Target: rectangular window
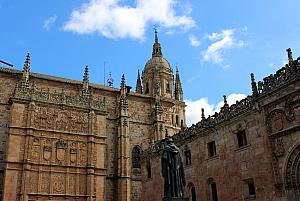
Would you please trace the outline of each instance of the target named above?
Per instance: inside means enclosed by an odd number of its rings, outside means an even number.
[[[212,157],[216,155],[216,148],[215,141],[211,141],[213,142],[208,143],[208,153],[209,157]]]
[[[248,186],[249,196],[252,197],[256,195],[255,186],[253,181],[249,181],[248,184]]]
[[[246,134],[245,130],[241,131],[240,130],[237,134],[237,136],[238,144],[239,148],[244,146],[247,145],[247,141]]]

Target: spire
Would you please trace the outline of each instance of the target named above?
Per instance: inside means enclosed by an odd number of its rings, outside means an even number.
[[[23,70],[23,80],[24,78],[27,82],[29,79],[30,64],[30,53],[27,53],[26,59],[24,63]]]
[[[204,120],[205,118],[204,108],[201,108],[201,119]]]
[[[183,100],[183,94],[180,78],[177,64],[176,66],[176,70],[175,85],[175,99],[178,100]]]
[[[152,57],[162,57],[161,47],[159,41],[158,43],[158,38],[157,31],[156,27],[154,28],[155,32],[155,43],[153,44],[153,48]]]
[[[227,98],[226,95],[223,95],[224,103],[224,107],[223,105],[224,109],[226,107],[227,108],[229,106],[227,102]]]
[[[251,78],[251,83],[252,91],[252,95],[254,98],[258,96],[258,92],[257,87],[255,80],[254,75],[253,73],[250,74]]]
[[[158,43],[158,37],[157,32],[157,28],[153,29],[155,30],[155,43]]]
[[[89,87],[89,77],[88,72],[88,68],[87,64],[84,71],[83,82],[83,93],[86,94],[88,93]]]
[[[138,69],[138,75],[136,85],[136,93],[138,93],[142,94],[142,86],[140,76],[140,72]]]
[[[123,74],[121,79],[121,83],[120,88],[122,90],[126,90],[125,79],[125,75]]]
[[[291,48],[289,48],[286,50],[288,55],[288,59],[289,63],[293,62],[293,58]]]

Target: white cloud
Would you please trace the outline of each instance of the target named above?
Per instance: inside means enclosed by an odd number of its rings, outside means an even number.
[[[106,37],[115,39],[128,37],[138,39],[143,39],[144,37],[146,27],[151,23],[154,24],[156,23],[165,28],[179,28],[186,31],[195,25],[195,21],[188,15],[177,15],[175,10],[176,0],[137,0],[134,7],[127,5],[121,4],[121,0],[90,0],[90,2],[81,5],[81,7],[72,11],[70,18],[64,25],[63,30],[75,32],[81,34],[85,34],[98,33]]]
[[[201,98],[199,99],[194,101],[190,100],[185,100],[186,106],[187,104],[186,111],[186,117],[187,125],[190,126],[200,121],[201,121],[201,108],[204,108],[204,112],[206,117],[208,117],[208,115],[212,115],[216,112],[219,112],[221,107],[223,106],[224,102],[222,101],[216,104],[212,104],[208,102],[208,98]],[[227,99],[228,104],[231,105],[242,99],[246,98],[246,94],[234,93],[228,96]]]
[[[51,16],[45,20],[44,19],[43,26],[46,30],[50,30],[50,29],[54,24],[56,21],[57,17],[58,16],[55,15]]]
[[[225,50],[226,50],[238,47],[244,47],[248,44],[245,41],[241,40],[237,40],[235,37],[236,30],[234,29],[225,29],[218,33],[215,32],[207,36],[208,40],[214,41],[207,49],[207,50],[202,52],[202,54],[203,60],[212,62],[218,64],[222,64],[224,60],[224,54]],[[244,33],[248,29],[244,28],[243,28]]]
[[[199,40],[196,36],[192,35],[189,36],[190,45],[196,47],[198,47],[200,45],[200,41]]]

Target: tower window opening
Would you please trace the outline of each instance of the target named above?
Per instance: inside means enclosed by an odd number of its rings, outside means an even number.
[[[176,126],[180,125],[179,124],[179,117],[180,116],[176,115]]]
[[[170,84],[168,80],[166,83],[166,93],[170,93]]]
[[[146,85],[145,94],[148,94],[149,92],[149,85],[147,81]]]
[[[172,115],[172,125],[174,125],[174,115]]]

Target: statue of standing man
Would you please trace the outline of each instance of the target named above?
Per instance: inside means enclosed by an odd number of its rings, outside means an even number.
[[[162,168],[162,175],[164,178],[164,200],[172,200],[172,198],[183,198],[184,194],[185,178],[184,171],[179,151],[179,148],[176,146],[171,138],[168,138],[166,142],[166,146],[164,147],[161,160]]]

